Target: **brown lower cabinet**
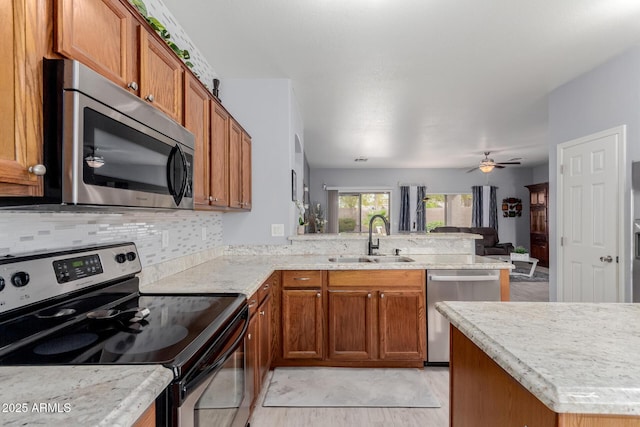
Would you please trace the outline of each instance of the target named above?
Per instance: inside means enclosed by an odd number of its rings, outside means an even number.
[[[283,271],[280,300],[275,302],[281,314],[277,340],[281,351],[276,354],[275,364],[290,366],[422,366],[426,356],[425,283],[425,272],[421,270],[370,270],[366,271]]]
[[[636,417],[609,415],[557,413],[551,410],[512,377],[470,340],[456,328],[452,326],[451,330],[450,391],[450,426],[455,427],[533,426],[540,427],[640,427],[640,418]]]
[[[253,296],[249,298],[250,312],[249,324],[245,341],[245,392],[251,403],[252,408],[255,404],[267,373],[271,366],[272,354],[272,314],[273,309],[271,291],[277,287],[280,275],[277,271],[267,280]]]
[[[155,403],[152,403],[139,418],[135,422],[132,427],[156,427],[156,410]]]

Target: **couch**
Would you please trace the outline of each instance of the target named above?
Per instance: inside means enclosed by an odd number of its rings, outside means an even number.
[[[500,243],[499,240],[497,230],[490,227],[464,227],[442,226],[441,227],[437,227],[430,232],[435,233],[470,233],[482,235],[483,239],[476,240],[476,254],[484,256],[487,255],[509,255],[514,249],[513,243]]]

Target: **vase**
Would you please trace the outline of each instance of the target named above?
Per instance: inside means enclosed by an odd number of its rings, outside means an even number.
[[[303,225],[298,225],[297,229],[297,233],[298,235],[302,235],[305,234],[305,226]]]
[[[510,255],[511,260],[516,261],[528,261],[529,259],[529,253],[515,253],[511,252]]]

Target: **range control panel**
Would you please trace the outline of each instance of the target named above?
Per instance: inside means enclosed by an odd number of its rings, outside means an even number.
[[[99,256],[95,254],[86,256],[54,261],[53,265],[58,283],[63,283],[103,273],[102,265]]]
[[[133,276],[141,271],[141,266],[135,245],[131,243],[124,243],[44,253],[0,258],[0,314],[51,298],[119,279]]]

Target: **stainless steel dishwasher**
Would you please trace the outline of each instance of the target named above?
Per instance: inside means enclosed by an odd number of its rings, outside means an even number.
[[[450,324],[435,308],[436,302],[443,301],[500,301],[500,270],[427,270],[427,277],[427,364],[449,364],[449,339],[450,333],[449,328]]]

